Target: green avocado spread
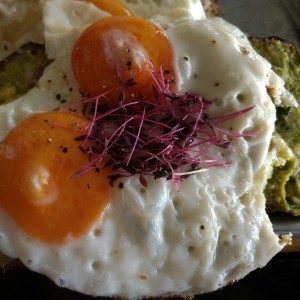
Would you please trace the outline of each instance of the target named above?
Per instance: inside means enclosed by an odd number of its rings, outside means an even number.
[[[300,120],[300,108],[292,107],[276,107],[277,119],[275,125],[275,132],[272,139],[271,145],[271,149],[276,149],[277,159],[274,163],[272,176],[268,181],[265,191],[267,202],[267,207],[269,211],[277,211],[289,213],[296,216],[300,215]],[[288,43],[276,38],[261,39],[253,38],[250,41],[257,52],[268,60],[272,65],[273,70],[284,79],[286,88],[292,93],[300,105],[300,49]]]
[[[44,46],[32,43],[30,43],[25,45],[9,56],[7,58],[0,62],[0,105],[6,103],[10,102],[14,100],[18,97],[25,93],[29,90],[35,85],[42,74],[44,69],[50,62],[45,53]]]

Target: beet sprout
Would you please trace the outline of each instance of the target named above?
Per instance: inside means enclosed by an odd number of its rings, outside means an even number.
[[[241,116],[254,108],[253,106],[228,115],[209,118],[207,114],[207,108],[214,102],[206,99],[195,93],[174,94],[169,88],[174,82],[173,78],[167,79],[168,71],[159,70],[160,72],[149,71],[153,80],[153,99],[145,98],[140,91],[138,100],[126,102],[124,90],[134,85],[134,80],[120,86],[121,92],[118,105],[110,105],[109,97],[110,91],[91,99],[86,99],[81,102],[83,106],[83,113],[90,121],[84,134],[76,138],[77,141],[86,141],[80,149],[88,155],[89,163],[73,176],[80,176],[94,168],[99,169],[101,163],[105,162],[103,168],[110,167],[115,173],[109,177],[111,185],[117,179],[134,175],[139,175],[141,184],[147,187],[147,181],[145,177],[150,175],[156,178],[165,178],[172,181],[177,185],[185,178],[193,174],[206,171],[213,167],[227,166],[231,161],[224,161],[215,154],[217,148],[231,152],[230,146],[233,139],[240,137],[253,137],[256,133],[242,133],[227,131],[218,127],[219,124]]]

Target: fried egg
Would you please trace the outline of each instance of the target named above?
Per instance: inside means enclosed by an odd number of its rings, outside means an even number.
[[[272,86],[279,101],[285,94],[282,80],[274,75],[270,64],[255,53],[242,32],[220,18],[207,18],[199,1],[112,1],[108,9],[100,5],[103,1],[91,1],[41,0],[40,5],[43,28],[43,37],[48,57],[54,60],[45,70],[37,86],[13,102],[0,106],[0,228],[0,249],[9,256],[19,258],[26,266],[51,278],[57,285],[95,296],[118,296],[133,298],[174,295],[186,295],[210,292],[241,278],[256,268],[262,267],[285,246],[273,231],[271,223],[265,211],[264,187],[268,176],[268,148],[276,119],[275,108],[265,88]],[[163,67],[172,69],[176,78],[175,93],[193,92],[213,101],[207,112],[211,118],[233,113],[254,106],[252,110],[240,117],[223,122],[218,126],[225,132],[236,132],[245,134],[232,140],[230,152],[222,148],[213,150],[216,156],[232,163],[222,167],[217,167],[189,176],[179,186],[164,178],[147,177],[148,187],[142,186],[138,175],[120,179],[112,187],[106,179],[110,171],[90,172],[75,179],[71,176],[84,166],[86,157],[73,140],[87,127],[87,119],[72,112],[52,112],[59,107],[73,107],[87,95],[92,97],[114,87],[110,67],[125,76],[125,82],[130,77],[118,62],[124,62],[117,49],[128,46],[134,50],[135,66],[129,71],[137,74],[139,88],[147,90],[148,77],[139,74],[149,60],[155,68]],[[98,47],[97,36],[101,36],[99,60],[93,58],[93,47]],[[97,85],[96,74],[106,80]],[[256,132],[255,136],[247,136],[251,132]],[[109,15],[119,15],[114,20]]]

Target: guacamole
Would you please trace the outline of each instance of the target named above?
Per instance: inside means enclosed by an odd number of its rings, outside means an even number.
[[[278,157],[274,163],[272,176],[268,181],[265,191],[267,202],[267,207],[269,211],[279,211],[289,213],[296,216],[300,215],[300,120],[300,108],[290,107],[276,107],[277,116],[277,120],[275,124],[275,132],[271,144],[271,149],[276,149]],[[277,38],[260,39],[252,38],[250,40],[255,50],[268,60],[272,65],[273,70],[284,79],[286,88],[292,93],[300,104],[300,49],[288,43]]]
[[[0,105],[12,101],[32,88],[36,83],[42,74],[44,69],[50,62],[45,53],[44,46],[32,43],[30,43],[25,45],[12,54],[2,61],[0,63]]]
[[[285,86],[295,97],[300,103],[300,49],[291,44],[280,39],[275,37],[270,38],[261,39],[255,38],[250,38],[251,43],[254,48],[259,54],[265,58],[272,64],[272,68],[285,82]]]

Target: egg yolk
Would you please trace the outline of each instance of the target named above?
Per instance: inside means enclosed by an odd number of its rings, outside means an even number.
[[[82,130],[87,123],[86,119],[78,115],[71,113],[52,112],[34,115],[22,122],[11,131],[0,145],[0,206],[27,234],[42,241],[59,243],[64,241],[67,236],[78,237],[86,233],[95,222],[99,219],[112,198],[112,191],[107,178],[109,171],[102,170],[98,172],[92,170],[77,178],[71,178],[87,164],[87,155],[79,149],[80,143],[73,139],[83,134]]]
[[[131,14],[129,10],[124,5],[119,2],[115,0],[83,0],[81,1],[93,3],[95,6],[113,15],[128,16],[132,15]]]
[[[136,17],[108,17],[98,20],[84,31],[75,44],[72,55],[72,66],[74,75],[83,93],[91,97],[98,96],[108,91],[118,91],[111,94],[115,97],[110,97],[110,101],[115,102],[120,94],[120,85],[133,80],[136,85],[124,91],[132,98],[136,97],[141,94],[145,97],[153,97],[153,90],[152,86],[156,84],[152,76],[152,72],[164,70],[173,71],[173,51],[168,39],[158,27],[143,19]]]

